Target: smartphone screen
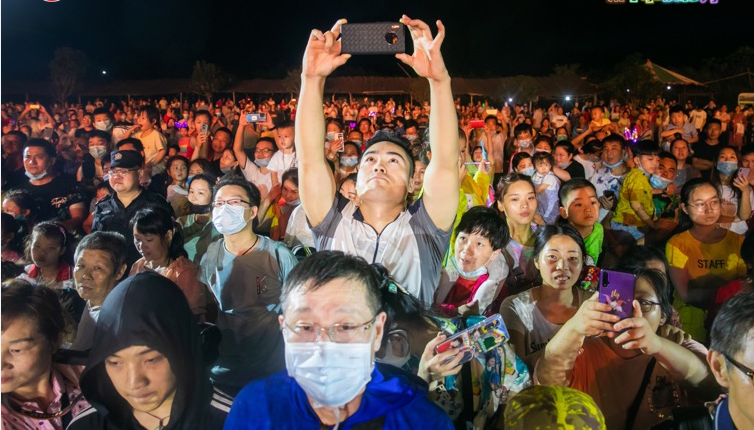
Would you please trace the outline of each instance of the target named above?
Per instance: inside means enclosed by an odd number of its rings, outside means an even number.
[[[599,289],[599,302],[607,304],[613,309],[609,313],[617,316],[622,320],[633,316],[633,306],[635,277],[633,274],[607,270],[601,270],[599,276],[600,276]]]
[[[208,134],[208,125],[207,123],[203,123],[201,127],[201,134]]]

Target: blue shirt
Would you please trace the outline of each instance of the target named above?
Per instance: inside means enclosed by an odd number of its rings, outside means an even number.
[[[449,430],[453,429],[450,418],[438,407],[426,398],[427,388],[417,377],[407,374],[396,368],[387,365],[377,364],[371,373],[371,380],[366,386],[359,409],[354,414],[340,424],[339,429],[347,430],[358,424],[384,417],[382,429],[418,429]],[[280,372],[267,378],[255,381],[246,386],[235,399],[230,413],[225,423],[224,430],[257,429],[281,429],[320,430],[320,422],[311,406],[303,389],[285,372]]]

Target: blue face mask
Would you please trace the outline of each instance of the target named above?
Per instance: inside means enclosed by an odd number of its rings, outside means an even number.
[[[560,164],[557,166],[563,169],[567,168],[569,166],[570,162],[567,162],[563,164]]]
[[[353,167],[357,165],[358,165],[359,159],[358,161],[358,157],[341,157],[340,160],[341,165],[345,167]]]
[[[525,169],[519,172],[527,176],[533,176],[535,172],[535,169],[532,167],[528,167],[530,168]]]
[[[738,168],[738,163],[736,162],[724,161],[726,162],[718,162],[716,166],[717,169],[722,175],[727,176],[732,175]]]
[[[623,160],[619,160],[619,161],[611,165],[603,162],[604,166],[610,169],[614,168],[622,164],[623,164]]]
[[[646,177],[650,177],[652,175],[646,171],[641,165],[640,163],[637,163],[637,167],[641,170]]]
[[[664,178],[658,175],[652,175],[650,178],[650,185],[655,189],[661,190],[665,190],[670,183],[672,183],[672,181]]]

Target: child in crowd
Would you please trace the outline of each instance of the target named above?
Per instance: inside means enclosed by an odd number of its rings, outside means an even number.
[[[72,284],[73,280],[72,253],[70,239],[65,227],[59,223],[51,221],[38,223],[33,229],[26,248],[27,260],[33,262],[25,267],[26,274],[20,277],[32,282],[41,283],[57,289],[69,288]],[[69,287],[66,282],[72,283]]]
[[[166,164],[169,177],[169,184],[167,190],[167,198],[170,202],[176,195],[185,196],[189,194],[186,186],[186,182],[188,177],[188,168],[189,160],[180,155],[169,158]]]
[[[604,236],[603,226],[599,222],[599,212],[600,204],[594,184],[583,178],[574,178],[562,184],[559,191],[560,211],[561,217],[578,231],[582,238],[587,252],[586,266],[597,266],[602,249]]]
[[[2,213],[2,221],[0,224],[0,235],[2,248],[1,259],[3,262],[8,261],[15,263],[19,263],[23,262],[22,247],[19,237],[21,237],[21,229],[23,228],[9,213]]]
[[[272,157],[268,165],[268,169],[277,177],[278,183],[282,183],[282,177],[284,172],[297,167],[296,155],[294,146],[295,128],[294,122],[290,121],[285,121],[275,128],[274,134],[275,140],[278,150]]]
[[[558,194],[560,187],[560,181],[551,170],[554,164],[554,157],[548,152],[536,152],[532,158],[536,173],[531,177],[536,189],[538,204],[537,211],[547,225],[553,224],[557,218],[558,214]]]
[[[152,106],[143,106],[139,110],[137,125],[131,129],[132,136],[140,140],[144,148],[145,170],[151,170],[152,177],[165,171],[165,165],[164,161],[167,155],[167,141],[164,135],[160,131],[160,115],[158,110]]]
[[[454,254],[450,257],[450,262],[443,271],[440,282],[435,294],[435,306],[441,314],[450,317],[482,314],[494,301],[503,285],[502,281],[507,277],[507,267],[503,266],[505,273],[497,273],[501,270],[488,271],[488,266],[493,265],[510,239],[507,226],[494,210],[483,206],[475,206],[465,213],[455,231],[456,236]]]
[[[630,245],[634,243],[644,244],[644,237],[649,230],[655,230],[663,227],[668,229],[672,228],[672,220],[664,220],[656,221],[652,187],[648,178],[658,171],[660,149],[654,141],[645,140],[638,143],[634,149],[634,162],[636,166],[627,175],[620,190],[618,205],[614,216],[611,222],[611,229],[623,232],[621,240],[622,245]]]
[[[284,240],[286,231],[290,217],[294,209],[300,205],[299,192],[298,169],[291,169],[282,174],[282,186],[279,188],[279,192],[271,191],[263,202],[259,209],[259,229],[262,231],[269,229],[270,233],[269,237],[273,240]]]

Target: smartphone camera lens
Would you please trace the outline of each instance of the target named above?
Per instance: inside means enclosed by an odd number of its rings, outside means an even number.
[[[385,34],[385,38],[388,44],[391,45],[395,44],[398,40],[398,37],[396,33],[392,32],[389,32]]]

